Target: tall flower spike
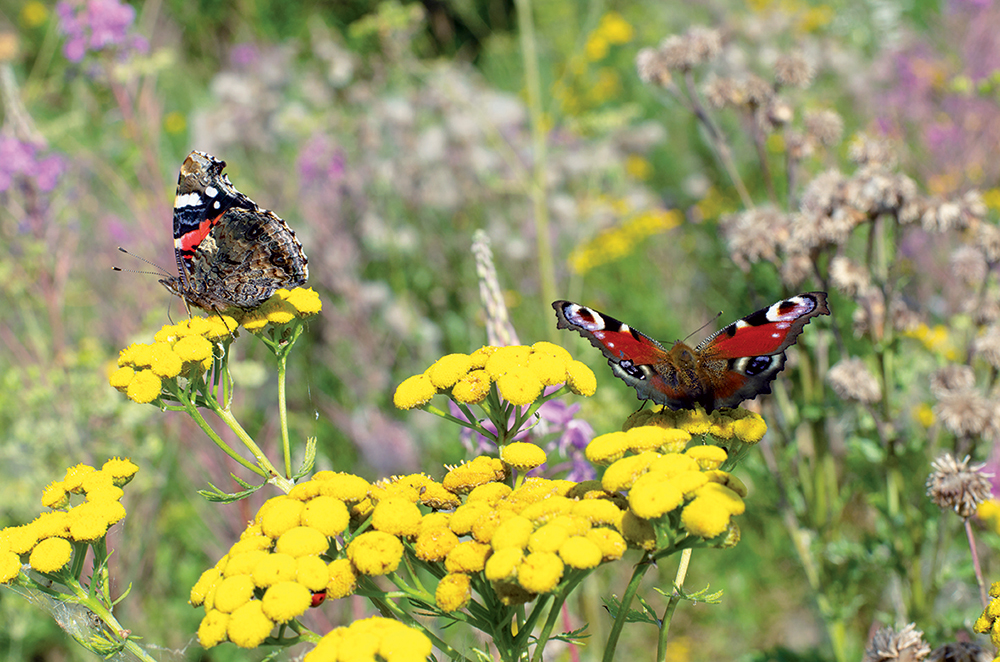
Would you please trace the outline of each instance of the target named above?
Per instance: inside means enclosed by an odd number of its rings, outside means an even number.
[[[487,324],[487,337],[490,345],[505,346],[519,344],[516,332],[509,319],[507,310],[497,276],[488,237],[484,231],[478,229],[473,236],[472,252],[475,258],[481,299],[486,312]]]
[[[960,517],[967,518],[975,514],[978,505],[989,498],[991,493],[991,475],[982,471],[984,465],[969,466],[969,459],[967,455],[960,463],[950,453],[946,453],[932,463],[933,471],[927,481],[927,493],[934,503],[943,509],[953,509]]]

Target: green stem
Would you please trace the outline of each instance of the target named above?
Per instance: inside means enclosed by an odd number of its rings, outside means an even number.
[[[666,655],[669,629],[672,617],[681,598],[680,590],[683,586],[689,566],[693,550],[691,548],[683,549],[674,582],[674,589],[669,600],[662,619],[661,619],[656,658],[657,662],[664,662]]]
[[[285,478],[290,478],[292,474],[287,416],[286,385],[286,377],[287,359],[286,354],[282,353],[278,358],[278,409],[284,462],[285,466]]]
[[[270,476],[269,481],[286,493],[292,489],[292,482],[281,475],[248,433],[244,430],[235,417],[228,408],[224,409],[218,406],[216,402],[212,401],[213,411],[230,427],[247,449],[256,459],[259,467],[265,471],[263,475]]]
[[[242,457],[223,440],[206,421],[193,401],[178,390],[175,394],[183,406],[184,410],[216,445],[231,458],[246,468],[261,476],[267,475],[262,469]],[[213,410],[219,411],[217,403],[210,398]]]
[[[530,187],[536,234],[539,276],[543,300],[547,302],[556,299],[555,269],[550,237],[546,184],[547,151],[545,121],[541,100],[541,87],[531,0],[515,0],[518,22],[521,51],[525,73],[525,82],[531,127],[533,162],[532,182]],[[554,326],[550,325],[549,334],[554,340],[557,332]]]
[[[608,639],[603,658],[603,662],[613,662],[617,644],[627,619],[627,614],[631,603],[637,592],[643,575],[653,565],[644,557],[636,566],[619,606],[619,610]]]

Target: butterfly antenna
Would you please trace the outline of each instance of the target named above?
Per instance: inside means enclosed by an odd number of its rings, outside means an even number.
[[[122,253],[139,260],[149,265],[158,270],[157,272],[144,271],[129,269],[124,269],[116,266],[112,266],[112,270],[121,272],[171,277],[169,273],[157,264],[152,262],[149,260],[130,252],[119,245],[118,250]]]
[[[692,336],[701,331],[711,324],[715,322],[718,318],[722,316],[723,311],[719,311],[714,317],[697,329],[691,332],[688,336],[683,339],[685,342]]]

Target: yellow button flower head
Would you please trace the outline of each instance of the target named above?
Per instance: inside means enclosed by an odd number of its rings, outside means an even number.
[[[41,513],[32,523],[39,540],[52,537],[60,537],[68,535],[70,519],[68,513],[59,511]]]
[[[555,589],[562,577],[564,566],[563,562],[556,553],[546,552],[529,553],[518,568],[517,581],[520,586],[531,593],[546,593]]]
[[[572,536],[565,540],[558,549],[558,554],[567,566],[579,569],[591,569],[600,564],[603,558],[603,554],[600,547],[594,542],[585,536]]]
[[[616,528],[620,527],[623,510],[612,499],[587,499],[574,503],[572,511],[573,515],[585,518],[593,526],[609,525]]]
[[[746,485],[737,477],[727,472],[719,470],[710,470],[703,472],[710,482],[714,482],[727,487],[741,497],[746,497],[748,493]]]
[[[538,467],[545,463],[547,458],[544,450],[534,444],[526,442],[514,442],[507,445],[501,449],[501,460],[507,464],[520,471],[529,471]]]
[[[301,502],[282,495],[269,500],[262,505],[257,514],[257,519],[261,524],[263,533],[272,538],[276,539],[288,530],[301,525],[301,516],[306,506]]]
[[[277,583],[267,589],[261,601],[263,612],[266,616],[277,623],[285,623],[302,614],[310,608],[312,598],[310,590],[298,582],[285,581]]]
[[[425,373],[411,377],[403,381],[397,388],[393,397],[394,405],[399,409],[406,410],[421,406],[429,402],[437,391],[430,379]]]
[[[487,559],[492,552],[492,548],[488,545],[475,541],[466,541],[458,544],[449,552],[445,560],[445,566],[448,572],[473,573],[483,570]]]
[[[596,391],[596,377],[590,368],[578,360],[572,360],[567,366],[567,385],[573,393],[589,397],[593,395]]]
[[[683,503],[684,495],[682,491],[667,478],[658,473],[650,473],[642,476],[635,483],[629,493],[629,502],[632,512],[644,519],[655,519],[677,508]]]
[[[412,538],[418,534],[422,516],[418,507],[405,499],[398,497],[391,497],[379,502],[376,506],[372,515],[372,525],[374,529],[396,536]]]
[[[52,537],[41,541],[32,550],[29,560],[31,567],[38,572],[53,573],[63,568],[70,561],[72,554],[72,545],[66,539],[59,537]]]
[[[695,409],[681,410],[677,412],[677,427],[687,431],[693,436],[708,434],[712,426],[712,422],[703,408],[699,407]]]
[[[495,482],[478,486],[471,491],[466,499],[466,503],[484,502],[490,507],[494,507],[505,497],[511,493],[512,488],[504,483]]]
[[[557,356],[551,353],[541,352],[537,352],[533,349],[528,358],[528,367],[538,378],[544,386],[553,386],[566,381],[566,369],[569,359]]]
[[[480,518],[473,523],[471,533],[474,539],[481,543],[490,543],[493,537],[495,532],[502,523],[515,516],[515,512],[508,510],[498,510],[494,509],[488,511],[485,516]]]
[[[226,633],[230,615],[216,610],[210,610],[202,620],[198,629],[198,639],[200,644],[206,648],[210,648],[221,643],[226,640]]]
[[[41,501],[43,506],[54,509],[60,509],[69,505],[70,495],[62,481],[55,481],[44,488]]]
[[[638,477],[647,471],[649,467],[660,455],[652,452],[648,452],[622,458],[609,466],[602,478],[602,485],[607,492],[616,492],[622,490],[629,489]]]
[[[297,312],[300,317],[309,317],[318,314],[322,308],[322,304],[319,295],[311,288],[302,288],[301,287],[290,290],[282,288],[275,293],[290,304]]]
[[[492,382],[490,375],[485,369],[475,369],[470,371],[459,379],[452,388],[451,394],[453,399],[459,403],[464,404],[477,404],[483,401],[489,393]]]
[[[317,496],[306,503],[300,517],[302,525],[312,528],[329,537],[341,534],[347,527],[349,523],[349,513],[346,505],[342,500],[329,496]]]
[[[492,482],[505,480],[506,471],[501,460],[484,456],[478,456],[472,460],[464,463],[450,470],[442,481],[444,488],[457,494],[464,494],[469,492],[477,486]]]
[[[471,364],[471,369],[484,369],[487,361],[499,348],[495,346],[483,346],[470,354]]]
[[[282,553],[273,553],[265,556],[253,568],[252,576],[254,584],[262,589],[283,581],[293,581],[297,573],[298,567],[295,557]]]
[[[295,581],[305,587],[312,592],[324,591],[329,580],[329,573],[327,564],[320,556],[307,556],[296,559],[296,570]]]
[[[447,528],[442,526],[423,530],[419,534],[415,543],[415,554],[419,559],[429,562],[442,562],[448,554],[460,541],[457,535]]]
[[[601,551],[603,561],[609,561],[616,560],[622,557],[627,548],[627,545],[622,535],[618,531],[604,527],[593,528],[585,534],[585,537],[596,545]]]
[[[276,553],[284,553],[296,558],[304,556],[326,553],[329,547],[329,542],[326,536],[315,529],[305,526],[299,526],[288,530],[276,539],[275,548]]]
[[[328,566],[329,580],[326,590],[329,598],[339,599],[355,593],[357,577],[354,568],[349,559],[345,558],[333,560]]]
[[[224,577],[230,577],[238,575],[251,575],[258,564],[271,555],[268,551],[256,549],[239,552],[235,552],[230,547],[229,558],[223,571]]]
[[[440,609],[446,612],[456,611],[466,606],[471,599],[471,579],[469,575],[458,573],[450,573],[441,579],[435,592],[435,602]]]
[[[482,502],[465,503],[455,510],[449,522],[449,527],[456,535],[465,535],[470,534],[475,523],[482,518],[487,516],[491,509],[488,505]]]
[[[199,335],[188,335],[178,340],[173,346],[173,350],[182,361],[186,363],[197,362],[203,361],[213,355],[213,347],[210,341]]]
[[[189,599],[192,605],[199,606],[203,604],[210,589],[214,588],[221,580],[220,570],[214,567],[203,572],[191,590]]]
[[[157,342],[152,345],[152,359],[150,367],[151,372],[161,379],[171,379],[179,375],[183,367],[183,363],[179,356],[173,352],[170,343],[165,343]]]
[[[685,453],[685,455],[697,461],[699,467],[703,470],[712,470],[716,469],[729,457],[725,450],[717,446],[711,445],[699,445],[688,449]]]
[[[755,413],[740,409],[736,409],[732,413],[741,412],[740,417],[733,421],[732,426],[734,436],[745,444],[756,444],[762,439],[767,430],[767,426],[762,417]]]
[[[384,575],[395,571],[402,557],[403,551],[403,544],[394,536],[378,531],[370,531],[362,534],[351,541],[346,550],[347,555],[358,572],[368,575]]]
[[[10,582],[20,574],[21,562],[19,556],[14,552],[7,550],[0,550],[0,584],[5,584]]]
[[[629,436],[624,432],[617,431],[597,436],[592,439],[587,446],[585,453],[587,460],[593,464],[603,465],[607,466],[622,458],[630,449]]]
[[[729,525],[730,513],[719,500],[706,497],[697,497],[686,506],[682,513],[682,523],[690,533],[708,539],[713,538],[723,533]]]
[[[109,382],[112,387],[122,392],[126,391],[128,386],[135,374],[134,369],[130,366],[122,366],[113,371],[109,378]]]
[[[488,358],[484,367],[494,380],[505,374],[512,372],[525,371],[530,353],[530,348],[518,345],[497,348]]]
[[[541,341],[534,343],[531,347],[532,354],[543,355],[548,355],[567,363],[572,360],[572,356],[566,349],[559,345],[545,341]]]
[[[109,525],[106,515],[102,512],[103,508],[98,502],[86,502],[73,508],[69,511],[70,519],[69,538],[78,542],[92,542],[104,536]]]
[[[716,500],[732,515],[739,515],[745,513],[745,503],[739,494],[727,487],[721,484],[713,482],[708,482],[694,491],[694,495],[698,497],[711,498]]]
[[[320,482],[320,494],[340,499],[347,503],[357,503],[365,499],[371,486],[369,482],[358,476],[341,472],[318,472],[312,479]]]
[[[225,613],[232,613],[253,598],[255,586],[250,576],[246,575],[236,575],[222,580],[218,585],[215,595],[214,608]]]
[[[128,398],[133,401],[142,404],[151,402],[159,397],[162,387],[161,379],[150,370],[141,370],[135,373],[127,388],[126,393]]]
[[[517,575],[517,570],[524,558],[524,553],[520,547],[506,547],[493,553],[487,561],[484,570],[485,577],[492,582],[499,582],[513,579]]]
[[[671,477],[680,473],[692,471],[697,472],[700,468],[696,459],[692,456],[687,454],[669,453],[660,456],[653,461],[649,467],[649,471],[663,474],[667,477]]]
[[[433,386],[440,391],[448,389],[455,385],[457,381],[468,373],[472,364],[472,359],[466,354],[455,353],[447,355],[439,359],[425,371]]]
[[[567,528],[554,523],[549,523],[538,528],[529,538],[527,549],[531,552],[557,552],[560,547],[569,537],[569,532]]]
[[[115,486],[122,487],[130,482],[139,468],[127,458],[114,457],[103,464],[102,471],[110,475]]]
[[[541,395],[543,388],[543,382],[529,369],[506,372],[495,379],[500,396],[509,403],[519,406],[529,405]]]
[[[264,614],[261,602],[257,600],[251,600],[234,611],[230,616],[227,626],[227,635],[231,642],[242,648],[255,648],[261,645],[270,633],[275,623]]]
[[[526,548],[535,528],[535,524],[528,518],[518,515],[514,515],[498,526],[491,540],[491,544],[494,550],[498,550],[510,547],[522,549]]]

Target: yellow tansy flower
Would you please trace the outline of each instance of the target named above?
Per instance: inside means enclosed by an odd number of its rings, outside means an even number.
[[[55,481],[44,488],[41,501],[43,506],[54,509],[58,509],[66,507],[69,503],[70,495],[66,489],[62,481]]]
[[[569,537],[569,532],[566,527],[551,523],[548,523],[538,528],[529,538],[527,549],[531,552],[557,552],[560,547]]]
[[[303,288],[299,287],[292,290],[280,289],[275,293],[289,303],[297,312],[300,317],[307,317],[318,314],[322,308],[322,303],[318,294],[311,288]]]
[[[603,553],[598,545],[585,536],[572,536],[563,541],[558,550],[558,554],[565,564],[573,568],[582,569],[588,569],[593,568],[600,564],[603,558]]]
[[[142,370],[135,373],[126,390],[127,397],[135,402],[142,404],[151,402],[159,397],[162,387],[161,380],[150,370]]]
[[[255,648],[262,644],[274,627],[274,622],[265,615],[260,601],[252,600],[235,610],[230,616],[227,626],[227,635],[231,642],[242,648]]]
[[[223,571],[223,576],[227,578],[238,575],[251,575],[258,564],[270,555],[268,551],[258,549],[243,551],[236,554],[231,547],[229,555],[229,559]]]
[[[674,510],[682,504],[684,499],[684,494],[672,481],[657,473],[647,473],[636,480],[629,494],[629,502],[632,512],[644,519],[654,519]]]
[[[115,457],[105,462],[101,470],[111,476],[114,485],[121,487],[129,483],[140,468],[127,458],[121,458]]]
[[[151,372],[161,379],[171,379],[179,375],[183,367],[183,363],[179,356],[175,354],[170,344],[163,342],[157,342],[152,345],[152,358],[150,366]]]
[[[206,648],[210,648],[221,643],[226,640],[226,634],[229,618],[229,614],[224,613],[217,610],[210,610],[202,620],[200,624],[197,632],[199,643]]]
[[[198,335],[187,335],[178,340],[173,346],[173,350],[178,357],[184,362],[200,362],[212,356],[213,350],[212,343],[202,336]]]
[[[261,601],[263,613],[269,618],[277,623],[285,623],[302,614],[311,607],[312,596],[308,588],[296,582],[284,581],[273,585],[267,589]]]
[[[545,451],[538,446],[534,444],[526,442],[514,442],[507,445],[501,449],[501,460],[507,464],[520,471],[529,471],[540,466],[546,462],[546,456]]]
[[[492,552],[492,548],[488,545],[475,541],[464,541],[455,546],[447,555],[445,561],[445,567],[449,572],[470,573],[478,572],[484,568],[487,559]]]
[[[492,536],[491,544],[495,551],[513,546],[522,549],[527,547],[529,539],[534,531],[536,525],[531,520],[520,515],[515,515],[499,525]]]
[[[456,353],[447,355],[439,359],[425,371],[433,386],[439,390],[445,390],[450,388],[462,377],[468,373],[472,363],[471,358],[465,354]]]
[[[262,505],[257,514],[257,519],[261,524],[263,533],[272,538],[276,539],[288,530],[301,525],[301,516],[306,506],[300,501],[291,499],[286,496],[278,496],[269,500]]]
[[[429,562],[442,562],[448,554],[460,541],[457,535],[446,527],[440,526],[420,531],[415,542],[414,552],[418,559]]]
[[[470,371],[459,379],[452,388],[451,395],[456,402],[463,404],[477,404],[483,401],[489,393],[492,383],[489,373],[483,369],[475,369]]]
[[[627,545],[621,533],[615,530],[603,527],[590,529],[584,536],[596,545],[601,551],[603,561],[609,561],[616,560],[622,557],[627,548]]]
[[[112,387],[120,391],[125,391],[135,375],[135,372],[133,368],[129,366],[122,366],[113,371],[109,378],[109,382]]]
[[[379,531],[368,531],[353,539],[347,548],[346,553],[356,569],[363,574],[370,575],[383,575],[395,571],[402,557],[403,551],[403,545],[395,536]]]
[[[298,567],[295,558],[285,553],[271,553],[262,558],[253,568],[252,577],[254,584],[262,589],[283,581],[293,581],[296,575]]]
[[[4,551],[0,553],[0,583],[8,583],[19,575],[21,564],[19,556],[11,551]]]
[[[452,469],[447,473],[442,481],[444,488],[456,494],[465,494],[480,485],[503,480],[506,476],[506,470],[501,459],[484,456],[479,456],[470,461],[463,463]]]
[[[563,562],[557,554],[549,552],[538,552],[528,554],[518,568],[517,579],[518,584],[527,591],[534,593],[546,593],[555,589],[562,577],[564,566]]]
[[[732,422],[732,428],[734,436],[741,441],[748,444],[754,444],[759,442],[763,437],[768,427],[761,416],[755,414],[751,414]]]
[[[730,520],[730,513],[720,500],[709,497],[697,497],[683,509],[681,520],[686,529],[692,534],[708,539],[713,538],[725,532]]]
[[[493,346],[483,346],[470,354],[471,364],[471,369],[481,369],[485,368],[487,360],[500,348]]]
[[[309,500],[302,511],[300,518],[302,525],[312,528],[329,537],[339,535],[348,527],[350,515],[346,505],[342,500],[329,496],[318,496]]]
[[[618,431],[599,435],[590,441],[585,451],[586,458],[593,464],[608,465],[622,458],[629,449],[629,438],[625,432]]]
[[[219,584],[215,595],[214,608],[225,613],[231,613],[245,604],[253,598],[255,585],[250,575],[235,575],[224,579]]]
[[[593,395],[596,391],[596,377],[590,368],[578,360],[569,361],[566,372],[567,380],[567,385],[573,393],[589,397]]]
[[[527,362],[530,351],[529,347],[517,345],[519,346],[508,346],[497,348],[488,358],[484,367],[495,381],[500,377],[511,372],[519,372],[527,367]]]
[[[561,383],[566,380],[566,367],[568,359],[558,357],[550,353],[538,352],[532,351],[528,358],[528,367],[538,378],[544,386],[553,386]]]
[[[325,590],[329,580],[329,571],[326,562],[319,556],[306,556],[296,559],[296,568],[295,581],[305,587],[310,591],[315,592]]]
[[[30,555],[29,562],[32,568],[39,572],[48,573],[56,572],[65,566],[70,561],[72,554],[72,546],[68,540],[60,537],[52,537],[41,541],[35,546]]]
[[[192,588],[190,594],[189,599],[192,605],[199,606],[203,603],[210,589],[217,585],[221,579],[220,571],[214,567],[203,572]]]
[[[516,547],[512,546],[503,548],[496,551],[490,556],[486,563],[484,570],[485,577],[489,580],[495,582],[512,579],[516,576],[517,570],[524,558],[524,554],[521,547]]]
[[[533,344],[531,347],[532,354],[542,354],[551,356],[562,361],[564,365],[572,360],[571,354],[564,348],[559,345],[545,341],[540,341]]]
[[[412,537],[416,536],[419,531],[422,516],[418,507],[406,499],[398,497],[392,497],[379,502],[375,507],[372,517],[372,526],[377,530],[397,536]]]
[[[429,402],[437,392],[429,377],[425,374],[419,374],[404,380],[397,388],[393,397],[394,405],[399,409],[406,410],[421,406]]]
[[[616,492],[622,490],[629,489],[638,477],[647,471],[649,467],[659,456],[652,452],[647,452],[636,455],[625,457],[614,462],[605,472],[602,478],[602,485],[607,492]]]
[[[342,500],[346,503],[356,503],[365,499],[371,486],[369,482],[358,476],[341,472],[319,472],[313,476],[313,481],[321,481],[319,494],[329,496]]]
[[[343,558],[332,561],[328,566],[329,575],[330,579],[326,589],[328,597],[334,599],[339,599],[355,593],[357,577],[354,568],[349,559]]]
[[[462,608],[468,604],[471,599],[471,579],[468,574],[456,573],[450,573],[441,579],[435,592],[435,601],[438,607],[446,612],[451,612]]]
[[[512,370],[503,374],[496,378],[496,384],[501,397],[509,403],[519,406],[529,405],[541,395],[543,388],[543,384],[533,371],[526,370]]]
[[[484,502],[491,507],[495,507],[502,499],[511,493],[512,488],[504,483],[495,482],[478,486],[471,491],[466,499],[466,503]]]
[[[288,530],[275,541],[275,552],[287,554],[295,558],[324,553],[328,550],[329,542],[326,536],[318,530],[305,526],[299,526]]]

